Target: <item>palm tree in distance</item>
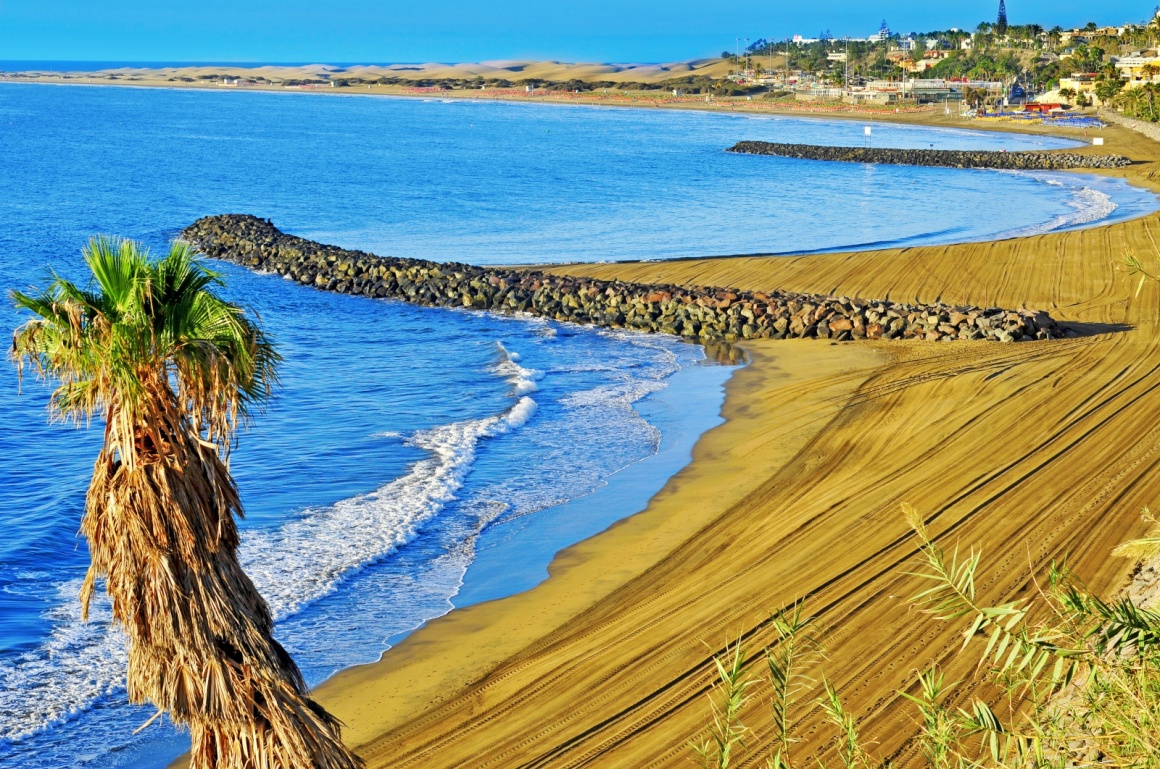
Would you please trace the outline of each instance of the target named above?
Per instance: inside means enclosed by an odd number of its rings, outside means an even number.
[[[81,525],[92,559],[80,596],[85,616],[98,579],[104,579],[115,619],[129,637],[128,694],[133,703],[149,702],[191,731],[193,769],[352,769],[361,763],[341,744],[339,722],[309,698],[298,667],[273,637],[271,611],[239,564],[236,553],[241,502],[226,461],[238,429],[265,403],[276,380],[279,355],[245,311],[215,294],[223,281],[202,266],[188,247],[178,243],[159,261],[131,241],[95,237],[82,252],[94,280],[86,289],[57,276],[41,294],[11,293],[16,305],[35,316],[15,331],[11,355],[21,369],[27,363],[39,378],[57,383],[49,405],[53,419],[87,423],[95,416],[104,420],[104,442],[96,461]]]

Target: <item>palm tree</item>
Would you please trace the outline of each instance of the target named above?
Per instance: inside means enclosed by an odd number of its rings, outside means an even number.
[[[191,731],[193,769],[352,769],[361,763],[341,744],[338,721],[307,696],[305,684],[295,663],[273,637],[270,610],[238,563],[236,518],[243,510],[226,461],[238,429],[264,404],[277,377],[278,353],[243,309],[216,296],[221,279],[203,267],[188,247],[177,243],[158,261],[132,241],[94,238],[83,252],[94,283],[85,289],[57,276],[40,294],[11,293],[16,305],[36,316],[15,331],[11,355],[21,369],[27,363],[39,378],[57,383],[49,405],[52,418],[86,423],[95,416],[104,419],[104,441],[94,467],[81,525],[92,559],[80,596],[85,616],[98,579],[104,578],[116,620],[129,637],[127,688],[132,703],[150,702]]]

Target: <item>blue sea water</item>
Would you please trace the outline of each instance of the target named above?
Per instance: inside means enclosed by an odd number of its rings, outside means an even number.
[[[807,252],[878,243],[950,242],[1088,225],[1156,210],[1154,195],[1104,177],[865,166],[730,155],[722,151],[740,138],[844,144],[865,142],[861,123],[678,112],[354,97],[0,84],[0,288],[43,285],[50,265],[66,277],[82,278],[79,247],[97,231],[131,236],[159,250],[194,218],[214,212],[254,212],[292,233],[385,254],[486,263],[654,259],[707,254]],[[286,356],[283,388],[232,458],[247,510],[241,556],[278,617],[278,633],[314,683],[351,664],[374,660],[409,630],[456,607],[527,589],[543,579],[553,553],[638,510],[688,459],[697,436],[716,424],[731,366],[708,364],[701,348],[662,338],[327,294],[222,264],[232,297],[256,309]],[[0,716],[0,766],[162,767],[186,745],[165,723],[131,734],[152,712],[124,703],[124,647],[102,603],[89,623],[81,624],[75,594],[88,557],[76,531],[100,430],[45,424],[46,389],[0,366]],[[890,146],[1017,149],[1067,146],[1057,139],[875,125],[872,141]],[[4,302],[0,328],[13,328],[21,317]]]

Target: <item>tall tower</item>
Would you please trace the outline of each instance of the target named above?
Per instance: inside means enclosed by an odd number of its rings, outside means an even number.
[[[1007,16],[1005,4],[1005,0],[1000,0],[997,21],[995,28],[996,33],[1000,38],[1006,35],[1008,27]]]

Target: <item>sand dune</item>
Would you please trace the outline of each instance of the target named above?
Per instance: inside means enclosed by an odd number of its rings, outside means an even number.
[[[417,632],[378,663],[341,674],[321,689],[323,701],[350,725],[349,738],[374,767],[688,767],[688,742],[707,721],[712,652],[741,635],[752,654],[773,640],[769,612],[802,597],[831,631],[825,672],[840,690],[881,757],[917,767],[914,713],[897,692],[913,688],[915,671],[937,661],[952,681],[966,676],[975,658],[957,655],[959,629],[916,616],[905,599],[920,588],[905,574],[917,551],[897,508],[905,500],[920,508],[940,542],[986,552],[979,587],[983,601],[1002,601],[1029,591],[1029,575],[1064,557],[1095,590],[1113,591],[1132,565],[1109,557],[1112,546],[1143,531],[1140,509],[1160,498],[1160,286],[1148,285],[1140,295],[1119,266],[1126,252],[1160,254],[1160,216],[1095,229],[990,243],[788,258],[740,258],[558,268],[574,274],[932,301],[1042,307],[1084,332],[1079,339],[1028,344],[771,342],[747,345],[755,361],[730,384],[725,424],[701,439],[692,465],[672,480],[647,511],[560,555],[546,584],[519,596],[454,612]],[[1126,171],[1134,181],[1155,186],[1160,146],[1122,129],[1109,128],[1105,149],[1146,161]],[[832,736],[814,708],[796,714],[804,737],[797,759],[828,752]],[[771,730],[767,705],[756,699],[744,714],[755,750],[741,766],[760,767]],[[958,698],[983,692],[963,685]]]
[[[95,72],[63,73],[31,70],[45,76],[67,75],[101,80],[113,75],[123,78],[136,78],[151,82],[183,77],[196,79],[210,76],[249,79],[260,77],[277,82],[323,77],[360,77],[366,79],[385,77],[395,77],[412,80],[431,79],[468,79],[479,77],[511,80],[534,79],[561,81],[571,80],[627,82],[658,82],[674,77],[697,76],[722,77],[733,67],[726,60],[712,58],[659,64],[569,63],[554,61],[515,60],[493,61],[478,63],[364,64],[341,67],[323,64],[296,66],[270,65],[251,67],[239,65],[148,68],[126,67]]]

